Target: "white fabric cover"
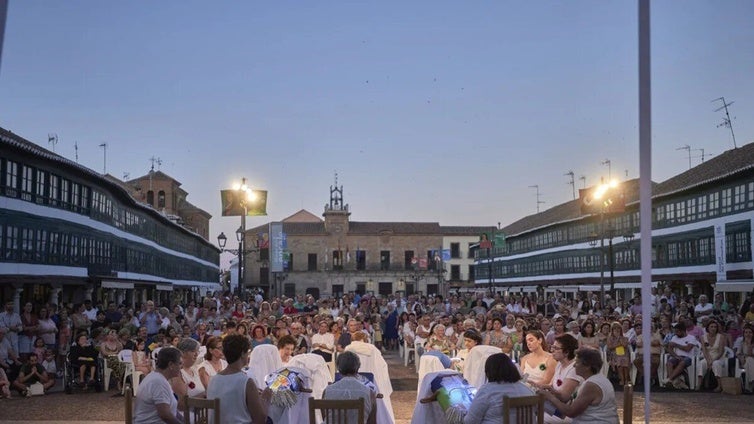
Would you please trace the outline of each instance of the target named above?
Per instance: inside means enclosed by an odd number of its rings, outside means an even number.
[[[422,355],[420,358],[420,363],[418,373],[418,383],[417,390],[420,388],[423,377],[427,374],[433,372],[444,370],[445,369],[438,357],[431,355]]]
[[[388,372],[388,366],[381,353],[374,345],[359,341],[353,341],[344,349],[357,354],[360,357],[361,365],[359,372],[366,372],[374,374],[374,381],[379,393],[383,395],[383,399],[377,399],[377,424],[395,424],[394,414],[390,398],[392,391],[392,386]]]
[[[497,353],[502,353],[502,350],[498,347],[486,345],[477,345],[472,348],[468,354],[465,360],[463,376],[469,383],[469,384],[478,389],[486,382],[486,378],[484,370],[485,363],[488,357]]]
[[[448,375],[461,374],[457,372],[445,369],[440,371],[428,372],[419,382],[419,388],[417,392],[417,399],[411,420],[411,424],[423,424],[427,423],[436,424],[446,424],[446,419],[445,414],[437,401],[425,404],[420,403],[421,399],[428,397],[432,395],[431,387],[431,383],[437,376],[444,375]]]
[[[252,379],[260,390],[265,387],[265,377],[274,371],[282,368],[283,364],[277,347],[273,345],[261,345],[254,348],[250,356],[249,364],[249,368],[247,372],[247,376]]]
[[[274,424],[304,424],[308,422],[308,399],[312,397],[312,393],[297,393],[297,403],[293,407],[287,408],[282,408],[271,403],[268,410],[268,415]],[[287,366],[279,368],[276,372],[286,369],[299,373],[303,383],[306,388],[311,387],[311,375],[308,369],[291,366],[290,361]]]
[[[315,354],[308,353],[306,354],[300,354],[295,356],[289,361],[289,365],[293,367],[303,368],[309,371],[311,378],[311,386],[306,386],[313,391],[312,396],[316,399],[321,399],[325,389],[332,380],[330,370],[327,364],[322,356]]]

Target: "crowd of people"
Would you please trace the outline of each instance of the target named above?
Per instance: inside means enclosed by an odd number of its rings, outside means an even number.
[[[491,345],[518,362],[519,372],[530,386],[552,398],[566,417],[573,412],[569,399],[591,374],[575,372],[577,352],[603,352],[616,385],[629,383],[632,365],[642,372],[642,349],[650,349],[652,384],[659,384],[658,369],[662,350],[670,355],[664,379],[669,387],[686,388],[685,371],[693,354],[700,356],[698,375],[686,378],[701,378],[710,368],[718,378],[724,376],[722,363],[726,346],[734,351],[749,380],[754,379],[754,347],[752,340],[754,305],[749,296],[739,308],[725,302],[719,294],[710,303],[706,296],[681,296],[667,289],[652,293],[650,346],[645,346],[641,336],[642,308],[640,295],[626,302],[609,299],[601,307],[598,293],[577,293],[572,299],[559,292],[547,299],[542,296],[523,294],[456,293],[448,297],[408,295],[371,296],[348,293],[339,298],[317,299],[305,295],[267,299],[256,293],[244,300],[222,293],[184,304],[156,305],[151,300],[132,308],[122,304],[86,302],[62,306],[24,304],[20,314],[9,301],[0,315],[0,397],[9,397],[13,389],[26,396],[32,383],[40,383],[47,391],[61,375],[68,356],[78,385],[85,389],[93,383],[97,359],[102,358],[120,392],[125,370],[117,355],[124,349],[132,350],[133,365],[153,388],[154,397],[166,388],[162,376],[179,400],[185,394],[202,397],[222,388],[212,384],[218,375],[230,382],[236,372],[227,371],[243,365],[245,342],[251,350],[263,345],[277,345],[283,365],[296,355],[313,352],[329,362],[355,339],[366,339],[383,352],[405,346],[415,347],[417,358],[424,354],[436,355],[447,368],[462,368],[464,363],[454,360],[477,345]],[[586,370],[594,368],[593,355],[587,353],[581,366]],[[172,414],[176,405],[171,401],[165,405]],[[264,405],[264,398],[253,398],[254,403]],[[204,360],[196,360],[201,350]]]

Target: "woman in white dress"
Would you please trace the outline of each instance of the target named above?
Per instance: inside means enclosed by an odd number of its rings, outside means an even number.
[[[241,335],[228,335],[222,340],[223,354],[229,362],[227,367],[212,378],[208,386],[207,399],[221,398],[222,422],[226,424],[263,424],[266,420],[272,392],[267,388],[260,394],[259,390],[253,379],[247,377],[243,369],[249,362],[251,347],[249,340]]]
[[[177,348],[181,351],[182,357],[182,366],[179,375],[171,379],[170,383],[173,390],[178,399],[180,409],[183,410],[183,399],[185,395],[204,398],[206,395],[206,390],[200,379],[198,371],[194,365],[198,356],[199,343],[195,340],[191,338],[182,338],[178,344]]]
[[[551,380],[555,370],[556,362],[548,351],[544,335],[538,330],[531,330],[526,333],[525,340],[528,349],[530,353],[521,358],[520,364],[521,374],[529,377],[525,380],[533,386],[540,387],[548,385]]]
[[[204,357],[205,360],[200,364],[198,371],[201,382],[204,387],[208,387],[212,377],[227,367],[227,362],[222,351],[222,339],[215,337],[211,337],[206,344],[207,351]]]

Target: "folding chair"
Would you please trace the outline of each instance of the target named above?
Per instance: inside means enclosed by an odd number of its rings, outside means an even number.
[[[186,395],[183,402],[184,406],[183,410],[184,424],[220,424],[220,398],[209,399],[190,397]]]
[[[125,390],[124,397],[125,395],[125,424],[133,424],[133,405],[134,395],[133,391],[130,386],[126,386],[124,390]]]
[[[533,396],[515,397],[503,396],[503,424],[544,424],[544,397],[541,395],[531,395]],[[513,410],[516,414],[516,419],[511,421],[510,415]]]
[[[364,403],[363,399],[347,400],[330,400],[309,398],[309,424],[321,424],[316,421],[316,411],[320,410],[323,421],[329,424],[355,424],[352,419],[349,419],[349,411],[353,411],[350,415],[356,414],[358,418],[357,424],[364,423]]]

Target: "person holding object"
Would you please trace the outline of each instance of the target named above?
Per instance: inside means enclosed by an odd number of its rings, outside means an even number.
[[[600,352],[594,349],[582,348],[576,352],[576,359],[574,363],[576,374],[584,379],[584,383],[580,386],[576,397],[572,402],[566,403],[553,393],[552,388],[545,388],[538,391],[562,413],[568,417],[572,418],[572,424],[618,424],[619,420],[617,412],[617,405],[615,399],[615,393],[611,382],[600,372],[603,364]]]

